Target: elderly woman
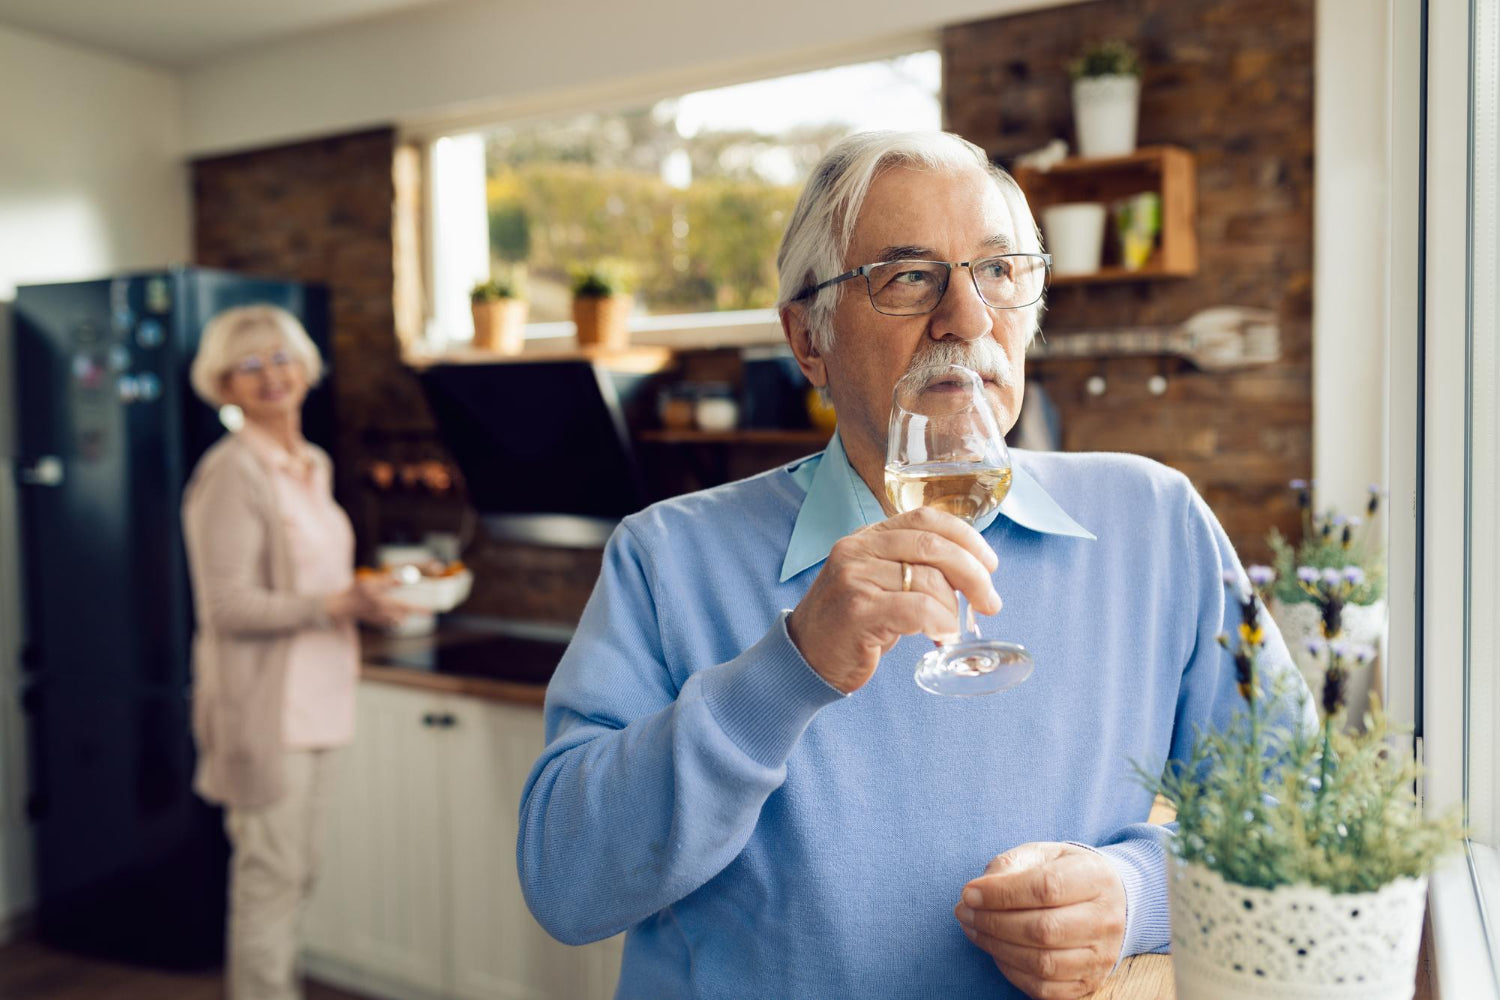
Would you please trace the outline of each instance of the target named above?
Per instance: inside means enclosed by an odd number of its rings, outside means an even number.
[[[190,373],[194,391],[212,407],[235,406],[243,413],[243,429],[225,436],[202,457],[185,491],[183,515],[198,627],[194,645],[194,731],[200,757],[194,786],[203,797],[226,806],[226,824],[232,847],[229,926],[229,994],[232,1000],[281,1000],[301,995],[296,978],[297,926],[316,868],[321,812],[329,790],[330,752],[353,738],[358,662],[356,619],[380,625],[398,621],[407,609],[353,578],[353,528],[332,495],[330,458],[301,435],[301,409],[307,393],[323,373],[319,353],[295,317],[280,308],[262,305],[228,309],[208,323]]]

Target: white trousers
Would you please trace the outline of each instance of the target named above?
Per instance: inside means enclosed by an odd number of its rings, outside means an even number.
[[[288,750],[285,755],[285,793],[281,800],[263,809],[226,809],[226,827],[232,847],[229,891],[228,1000],[300,1000],[302,993],[297,968],[301,917],[311,893],[317,868],[332,774],[333,750]]]

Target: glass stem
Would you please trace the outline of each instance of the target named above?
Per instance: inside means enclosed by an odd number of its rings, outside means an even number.
[[[962,591],[955,590],[958,608],[958,620],[960,640],[971,637],[975,639],[981,638],[974,612],[968,600]]]

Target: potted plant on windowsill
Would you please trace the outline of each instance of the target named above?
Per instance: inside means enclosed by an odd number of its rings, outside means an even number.
[[[1319,651],[1321,643],[1335,634],[1378,651],[1369,663],[1357,665],[1348,680],[1349,702],[1355,709],[1351,723],[1360,724],[1370,690],[1378,690],[1379,650],[1383,643],[1387,619],[1385,596],[1385,561],[1375,525],[1383,490],[1372,484],[1362,516],[1344,516],[1331,508],[1318,515],[1314,506],[1314,484],[1298,479],[1290,481],[1301,513],[1301,539],[1294,545],[1274,528],[1266,539],[1273,552],[1276,581],[1270,591],[1269,609],[1310,689],[1318,690],[1322,687],[1324,659]],[[1343,584],[1333,578],[1342,574],[1349,576]]]
[[[1377,700],[1361,733],[1351,735],[1342,724],[1349,666],[1370,655],[1370,649],[1347,643],[1334,631],[1325,643],[1320,726],[1315,730],[1279,728],[1273,720],[1301,715],[1291,692],[1262,690],[1258,666],[1264,643],[1264,600],[1276,577],[1269,567],[1250,567],[1248,579],[1226,579],[1241,619],[1235,636],[1218,640],[1231,654],[1245,709],[1223,732],[1200,733],[1186,761],[1172,761],[1160,778],[1142,777],[1177,809],[1178,829],[1168,848],[1173,963],[1178,1000],[1411,1000],[1429,873],[1438,856],[1457,843],[1460,833],[1456,813],[1428,819],[1411,791],[1418,769],[1408,753],[1387,740],[1388,728]]]
[[[474,326],[474,347],[484,350],[490,350],[509,355],[519,354],[523,350],[528,309],[524,294],[524,278],[519,270],[513,270],[503,275],[475,285],[471,291],[471,308]]]
[[[1120,41],[1107,41],[1091,47],[1069,65],[1079,155],[1086,157],[1103,157],[1129,154],[1135,150],[1141,73],[1139,58],[1132,48]]]
[[[629,264],[620,260],[604,259],[571,268],[574,319],[579,347],[598,347],[612,351],[625,350],[629,341],[628,317],[633,304],[632,292],[635,284],[635,271]]]

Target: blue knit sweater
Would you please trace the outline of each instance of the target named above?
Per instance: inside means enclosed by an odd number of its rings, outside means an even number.
[[[821,567],[820,561],[778,582],[809,488],[806,468],[791,467],[656,505],[624,521],[606,548],[600,579],[546,695],[547,746],[529,776],[521,804],[517,859],[525,898],[542,926],[564,942],[583,943],[627,931],[620,998],[889,998],[1020,997],[987,956],[966,939],[951,912],[963,887],[995,854],[1028,841],[1072,841],[1098,847],[1121,875],[1127,894],[1126,954],[1165,949],[1169,939],[1161,830],[1143,824],[1153,802],[1131,765],[1156,774],[1168,758],[1185,756],[1195,726],[1223,725],[1240,706],[1232,663],[1215,638],[1236,622],[1221,577],[1239,565],[1220,524],[1183,475],[1148,460],[1121,455],[1014,452],[1017,471],[1097,538],[1024,527],[1025,517],[997,517],[983,533],[1000,557],[995,581],[1006,607],[980,624],[984,635],[1023,642],[1036,657],[1036,673],[1014,690],[971,700],[933,696],[915,686],[911,670],[932,643],[919,635],[897,643],[866,686],[846,697],[814,674],[787,637],[784,610],[796,606]],[[1272,625],[1262,670],[1296,673]],[[857,476],[845,476],[857,509],[869,510],[869,493]],[[848,463],[835,446],[823,460]]]

